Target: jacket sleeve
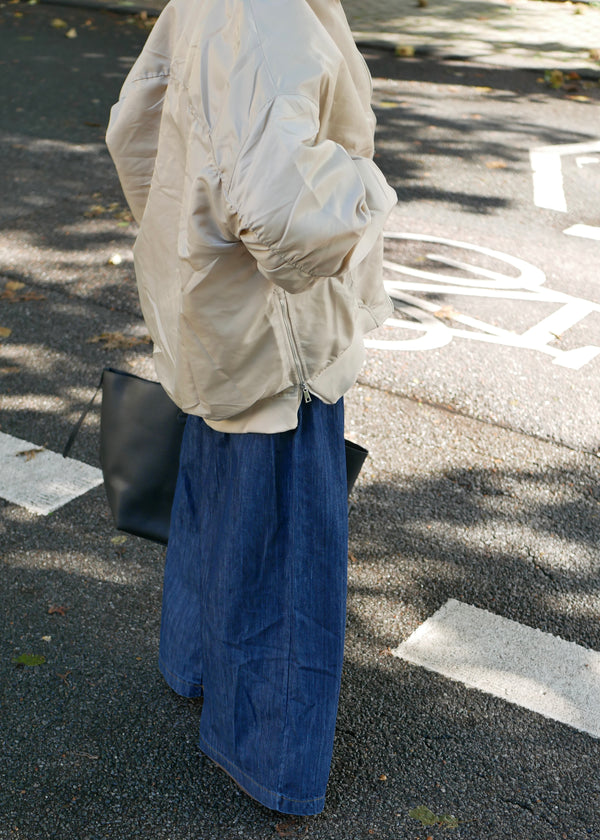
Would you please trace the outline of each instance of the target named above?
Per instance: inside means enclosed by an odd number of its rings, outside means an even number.
[[[154,170],[162,110],[168,77],[167,72],[158,72],[153,75],[125,83],[119,101],[112,107],[106,137],[106,143],[116,168],[123,191],[136,222],[140,223],[145,209]]]
[[[388,185],[378,167],[368,158],[350,156],[344,148],[331,140],[318,140],[319,122],[318,107],[312,100],[302,96],[279,96],[264,109],[243,145],[225,189],[238,229],[235,233],[254,256],[263,275],[290,293],[302,292],[319,278],[336,276],[352,268],[365,258],[377,242],[389,213],[396,202],[396,194]]]

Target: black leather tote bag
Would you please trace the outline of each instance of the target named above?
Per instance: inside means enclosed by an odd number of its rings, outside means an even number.
[[[100,433],[100,460],[108,501],[116,526],[120,530],[158,542],[167,544],[171,512],[179,464],[179,456],[186,417],[170,399],[160,384],[115,369],[105,369],[102,378],[102,399]]]
[[[171,512],[179,466],[179,457],[186,416],[171,400],[159,383],[141,378],[133,374],[107,367],[103,372],[98,390],[102,388],[102,398],[100,432],[100,460],[108,502],[117,529],[138,536],[164,544],[168,542]],[[368,453],[364,447],[345,439],[348,495],[352,489]],[[63,453],[65,457],[70,450],[78,430],[94,399],[93,397],[73,430]]]

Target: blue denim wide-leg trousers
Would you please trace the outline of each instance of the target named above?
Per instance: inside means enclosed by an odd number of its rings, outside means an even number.
[[[203,697],[200,730],[200,749],[230,774],[240,787],[265,806],[290,814],[307,815],[322,811],[330,768],[342,665],[346,606],[348,525],[342,400],[330,406],[315,398],[300,406],[298,429],[276,434],[222,434],[211,429],[199,418],[190,415],[186,424],[165,570],[159,668],[170,686],[183,697]]]

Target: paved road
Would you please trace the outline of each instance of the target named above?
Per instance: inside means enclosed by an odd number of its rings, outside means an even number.
[[[387,328],[377,338],[397,342],[394,352],[374,354],[362,380],[398,393],[444,405],[471,415],[590,452],[600,451],[597,405],[600,398],[600,291],[597,268],[600,247],[600,126],[597,119],[600,88],[575,83],[571,91],[553,91],[534,73],[453,63],[393,60],[384,53],[370,53],[379,123],[379,158],[401,198],[389,228],[398,232],[465,243],[464,249],[430,241],[390,240],[388,244],[390,290],[406,303],[423,307],[424,326],[413,321],[413,331],[405,313],[397,329]],[[426,259],[432,253],[500,274],[494,278]],[[424,277],[391,270],[400,266],[430,274]]]
[[[546,442],[517,423],[509,430],[457,401],[435,407],[447,393],[408,391],[412,378],[439,383],[438,365],[458,383],[478,365],[492,377],[498,362],[470,358],[459,377],[437,352],[405,355],[400,378],[397,355],[373,351],[363,379],[347,399],[347,435],[367,444],[372,453],[350,504],[351,546],[347,649],[335,753],[326,811],[316,819],[291,822],[253,804],[195,750],[199,705],[173,697],[155,671],[163,549],[114,534],[100,486],[45,517],[0,501],[0,574],[3,596],[0,614],[0,839],[264,840],[285,836],[348,840],[420,840],[450,836],[466,840],[583,840],[600,836],[600,759],[597,737],[413,665],[390,653],[451,598],[573,642],[581,649],[600,650],[597,536],[600,462],[581,446],[565,446],[558,435]],[[59,449],[105,364],[151,372],[130,269],[133,232],[102,139],[108,108],[145,35],[144,23],[89,11],[8,5],[0,10],[0,54],[3,65],[0,191],[0,373],[2,380],[0,432],[19,437],[32,449]],[[480,166],[486,200],[481,205],[454,155],[455,194],[418,193],[425,171],[442,172],[439,126],[456,142],[455,112],[462,92],[449,92],[437,77],[402,89],[401,100],[414,103],[393,126],[403,144],[430,130],[439,138],[424,166],[407,145],[397,151],[382,135],[382,160],[397,183],[404,172],[406,208],[394,218],[394,228],[447,235],[451,218],[466,241],[482,241],[510,253],[525,207],[503,214],[505,193],[492,178],[511,173]],[[97,412],[93,410],[72,454],[97,466]],[[458,828],[426,827],[410,813],[419,806],[458,818]],[[468,90],[462,109],[486,116],[491,95]],[[377,86],[381,114],[393,115],[398,88]],[[11,660],[24,653],[45,655],[44,665],[19,668]],[[501,670],[510,675],[515,652],[507,645]],[[535,112],[546,94],[536,87],[527,102]],[[502,157],[484,136],[484,160]],[[498,87],[490,72],[481,68],[481,86]],[[490,232],[489,219],[495,215],[501,242]],[[540,677],[539,693],[557,689]],[[477,144],[479,120],[473,119],[472,144]],[[50,24],[57,15],[69,25],[61,29]],[[570,117],[569,137],[581,131]],[[558,280],[544,262],[551,287]],[[475,394],[486,409],[484,387]],[[537,266],[544,254],[528,256]]]

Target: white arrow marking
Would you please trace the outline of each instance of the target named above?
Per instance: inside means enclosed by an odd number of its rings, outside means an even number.
[[[69,458],[65,459],[60,455],[25,441],[0,432],[0,497],[14,504],[24,507],[33,513],[45,515],[57,509],[73,499],[102,483],[103,479],[101,470]]]
[[[594,141],[586,143],[539,147],[530,151],[530,160],[533,173],[534,203],[541,208],[549,209],[561,212],[566,212],[567,208],[563,185],[561,157],[572,155],[585,155],[589,153],[600,151],[600,141]]]
[[[578,168],[582,168],[583,166],[596,164],[600,162],[600,158],[594,157],[581,156],[576,158],[576,163]]]
[[[600,227],[591,226],[582,224],[576,224],[564,231],[565,234],[600,241]]]
[[[475,607],[454,600],[450,600],[393,652],[397,657],[555,720],[600,739],[600,653]]]

